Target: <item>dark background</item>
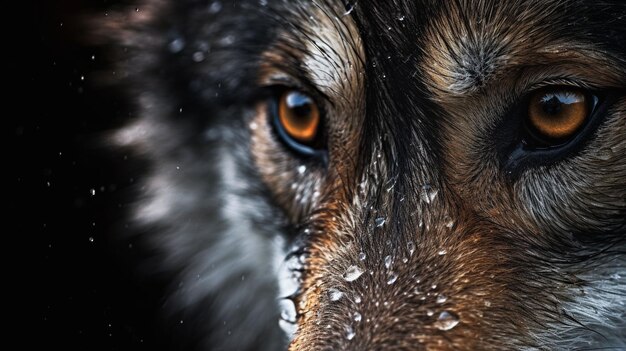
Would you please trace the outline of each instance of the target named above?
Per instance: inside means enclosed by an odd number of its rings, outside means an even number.
[[[73,1],[39,1],[28,3],[28,8],[20,12],[6,34],[12,38],[19,33],[29,33],[6,46],[3,54],[10,62],[5,68],[15,81],[4,86],[10,90],[3,100],[16,111],[4,115],[9,121],[9,167],[9,193],[16,195],[9,203],[9,223],[16,222],[13,228],[3,234],[24,242],[25,249],[16,260],[10,245],[5,244],[5,257],[11,257],[9,271],[16,272],[18,280],[5,282],[6,287],[17,284],[19,306],[33,309],[35,314],[26,321],[27,335],[20,344],[46,345],[47,349],[80,350],[155,350],[168,348],[156,328],[156,315],[162,303],[157,282],[142,281],[129,262],[147,253],[126,231],[129,211],[129,193],[141,179],[141,172],[132,156],[105,146],[105,135],[132,118],[131,110],[119,96],[119,88],[99,84],[99,75],[114,74],[107,48],[96,47],[89,41],[84,23],[89,16],[107,16],[121,1]],[[35,267],[26,269],[33,261]]]

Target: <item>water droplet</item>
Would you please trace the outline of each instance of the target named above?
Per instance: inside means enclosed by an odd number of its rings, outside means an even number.
[[[436,299],[436,301],[438,304],[442,304],[446,302],[447,300],[447,296],[443,294],[439,294]]]
[[[89,237],[88,241],[89,239],[89,242],[94,242],[94,238],[93,237]]]
[[[360,252],[358,257],[360,261],[364,261],[366,258],[366,254],[364,252]]]
[[[196,51],[192,56],[192,60],[195,62],[200,62],[204,61],[205,57],[205,55],[204,53],[200,51]]]
[[[353,328],[349,326],[347,327],[346,328],[346,339],[348,340],[352,340],[356,334]]]
[[[354,299],[354,301],[356,304],[360,304],[362,302],[362,298],[361,297],[357,295]]]
[[[427,309],[426,312],[427,316],[429,316],[430,317],[434,315],[434,311],[430,309]]]
[[[429,204],[434,200],[438,193],[438,190],[430,185],[426,184],[422,186],[421,193],[421,199],[428,204]]]
[[[398,15],[398,20],[400,21],[404,21],[405,17],[404,15],[400,15],[399,17]]]
[[[208,11],[212,14],[216,14],[220,12],[222,8],[222,6],[221,2],[217,1],[214,1],[209,7]]]
[[[300,174],[304,174],[306,170],[306,166],[304,165],[300,165],[297,169],[298,173]]]
[[[450,229],[455,225],[455,221],[448,216],[446,216],[446,222],[445,226]]]
[[[178,53],[183,50],[185,45],[185,41],[181,38],[177,38],[173,40],[168,44],[168,48],[171,53]]]
[[[391,272],[388,278],[387,283],[389,285],[394,284],[396,281],[398,277],[396,273],[392,272]]]
[[[491,302],[489,300],[485,300],[484,303],[485,307],[491,307]]]
[[[356,5],[354,4],[349,4],[349,6],[346,11],[347,12],[344,12],[343,16],[347,16],[351,14],[353,11]]]
[[[442,249],[438,251],[438,255],[442,256],[447,254],[447,250],[446,249]]]
[[[388,269],[391,267],[392,263],[392,259],[390,255],[389,255],[385,257],[384,260],[385,267]]]
[[[328,296],[331,301],[337,301],[341,299],[343,295],[343,292],[335,288],[330,288],[328,291]]]
[[[346,281],[351,282],[359,278],[364,272],[364,271],[357,266],[353,265],[349,266],[346,271],[343,276],[343,277]]]
[[[440,330],[445,331],[453,329],[459,322],[459,317],[455,314],[451,312],[446,311],[442,311],[444,312],[441,312],[437,320],[434,324],[435,327]]]
[[[358,312],[354,312],[353,316],[353,320],[356,322],[360,322],[362,319],[362,315]]]
[[[408,242],[407,244],[407,248],[409,252],[410,256],[412,256],[415,251],[415,244],[412,242]]]
[[[379,217],[375,219],[376,228],[377,227],[381,227],[385,224],[386,220],[384,217]]]
[[[402,260],[403,263],[407,263],[408,262],[408,258],[404,257]]]

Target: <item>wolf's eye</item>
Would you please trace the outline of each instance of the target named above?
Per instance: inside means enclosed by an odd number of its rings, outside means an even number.
[[[528,103],[527,120],[527,126],[532,137],[540,144],[546,146],[557,145],[567,140],[579,131],[589,116],[591,109],[590,98],[582,89],[563,87],[548,87],[537,91],[532,94]]]
[[[313,98],[297,90],[287,90],[280,95],[274,103],[273,114],[274,125],[280,138],[290,147],[301,154],[310,155],[314,154],[321,148],[320,141],[321,131],[320,133],[321,120],[320,111]]]

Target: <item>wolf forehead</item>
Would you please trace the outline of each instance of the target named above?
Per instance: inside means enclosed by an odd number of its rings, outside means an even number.
[[[367,63],[371,80],[388,76],[384,70],[402,72],[404,83],[397,84],[404,89],[408,76],[416,81],[412,88],[417,90],[423,84],[436,95],[460,96],[472,94],[494,81],[510,78],[520,72],[524,67],[540,64],[566,64],[592,67],[613,64],[622,60],[617,23],[614,30],[602,25],[603,13],[578,1],[514,1],[503,3],[465,1],[432,3],[394,1],[374,5],[323,1],[301,4],[298,11],[288,11],[299,6],[285,6],[286,17],[298,25],[281,26],[265,58],[283,59],[279,67],[296,63],[303,69],[303,74],[325,92],[339,94],[347,91],[362,88],[361,84],[347,84],[364,79],[361,71]],[[619,76],[603,77],[606,83],[619,86]],[[612,58],[599,49],[615,50],[616,55]],[[353,16],[357,21],[343,21],[342,16]]]

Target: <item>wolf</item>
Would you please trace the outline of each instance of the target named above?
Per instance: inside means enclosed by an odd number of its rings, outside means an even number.
[[[450,0],[341,1],[337,0],[144,0],[119,8],[90,23],[97,39],[106,46],[115,62],[115,84],[132,106],[132,119],[107,139],[114,147],[129,150],[149,166],[137,186],[132,212],[133,228],[155,252],[149,266],[153,273],[169,277],[170,287],[164,292],[164,331],[175,324],[186,333],[170,347],[191,350],[626,350],[626,4],[619,0]]]

